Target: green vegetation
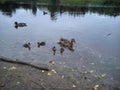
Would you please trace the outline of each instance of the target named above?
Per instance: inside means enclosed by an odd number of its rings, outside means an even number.
[[[89,5],[87,4],[92,5],[115,5],[120,6],[120,0],[4,0],[0,0],[0,3],[4,3],[10,1],[8,2],[12,1],[16,1],[15,2],[21,1],[26,2],[27,1],[27,2],[29,1],[32,2],[30,1],[34,2],[47,3],[47,4],[56,3],[67,5]]]
[[[68,4],[72,5],[70,4],[77,5],[83,5],[92,4],[97,5],[95,4],[104,5],[120,5],[120,0],[61,0],[61,3],[64,4]]]

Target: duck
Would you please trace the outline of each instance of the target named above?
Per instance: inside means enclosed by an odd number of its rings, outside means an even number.
[[[38,48],[41,46],[45,46],[47,44],[44,42],[37,42]]]
[[[31,46],[30,42],[26,43],[22,46],[29,49],[30,51],[31,49],[30,44]]]
[[[28,25],[25,23],[21,23],[15,22],[15,26],[18,27],[24,27]]]
[[[46,11],[43,11],[43,15],[48,14]]]
[[[67,40],[68,39],[61,38],[58,43],[59,44],[62,46],[67,47],[69,50],[74,51],[73,47],[73,43],[77,43],[75,41],[75,39],[71,39],[71,41]]]
[[[60,53],[63,54],[64,50],[65,49],[61,47],[60,49]]]
[[[53,55],[55,55],[56,51],[56,47],[54,46],[52,47]]]

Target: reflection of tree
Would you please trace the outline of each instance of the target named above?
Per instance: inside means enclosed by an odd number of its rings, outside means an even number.
[[[61,16],[64,12],[68,12],[68,14],[75,17],[78,16],[82,16],[80,15],[84,16],[87,12],[96,13],[103,15],[107,15],[115,17],[120,15],[120,6],[119,8],[117,7],[87,7],[83,6],[85,7],[73,6],[69,6],[59,5],[59,0],[51,0],[51,1],[50,5],[37,5],[36,3],[26,4],[28,3],[24,4],[26,3],[21,4],[15,3],[11,2],[13,3],[8,2],[4,4],[0,4],[0,9],[4,15],[6,15],[12,17],[12,13],[15,13],[16,11],[16,9],[21,8],[21,7],[26,10],[32,10],[32,14],[35,15],[36,15],[37,11],[37,8],[45,8],[49,10],[51,18],[51,20],[55,20],[57,19],[57,15],[60,14]]]
[[[50,13],[51,17],[51,20],[56,20],[57,19],[56,15],[57,9],[58,11],[58,6],[60,2],[59,0],[51,0],[51,6],[47,9],[49,10],[51,14]]]
[[[32,5],[32,11],[33,15],[36,15],[37,9],[36,5]]]

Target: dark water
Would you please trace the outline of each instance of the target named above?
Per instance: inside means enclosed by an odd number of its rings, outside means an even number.
[[[54,60],[58,65],[71,68],[76,68],[82,70],[91,70],[95,71],[100,74],[105,73],[113,80],[115,85],[120,86],[120,31],[120,8],[114,7],[81,7],[59,6],[43,5],[21,4],[6,4],[8,5],[1,4],[0,7],[0,56],[3,56],[11,58],[18,59],[29,62],[38,63],[48,64],[50,60]],[[66,48],[62,56],[59,51],[60,47],[57,43],[58,41],[61,37],[66,38],[70,40],[71,38],[75,38],[76,42],[74,45],[75,52],[72,52]],[[27,25],[27,27],[18,27],[16,30],[14,22],[16,21],[19,22],[25,22]],[[23,47],[23,44],[27,42],[31,42],[31,50],[29,50]],[[38,49],[37,44],[38,41],[44,41],[46,42],[46,46],[42,46]],[[55,55],[53,55],[52,48],[54,46],[56,46],[57,50]],[[43,14],[43,11],[47,12],[47,14]],[[60,65],[61,61],[64,64]]]

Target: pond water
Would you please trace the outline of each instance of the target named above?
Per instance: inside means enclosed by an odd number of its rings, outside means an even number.
[[[60,6],[38,5],[25,4],[5,5],[1,4],[3,5],[0,5],[0,56],[1,56],[22,60],[27,62],[48,64],[50,60],[54,60],[60,67],[59,63],[62,62],[64,67],[81,69],[82,70],[94,70],[98,72],[99,73],[105,73],[113,80],[115,85],[120,86],[120,39],[120,8],[114,7],[80,7]],[[73,47],[74,47],[75,51],[73,52],[66,48],[62,55],[60,53],[60,47],[57,43],[60,38],[65,38],[69,40],[73,38],[77,41],[76,42]],[[25,27],[21,27],[15,28],[15,24],[14,23],[15,21],[20,22],[24,22],[28,25]],[[43,46],[40,46],[40,48],[37,47],[37,42],[39,41],[45,41],[47,45]],[[23,43],[24,44],[28,42],[32,43],[31,44],[31,50],[27,50],[29,49],[23,47]],[[55,55],[53,55],[52,48],[54,46],[56,46],[57,50]],[[44,14],[43,13],[44,11],[48,13]]]

